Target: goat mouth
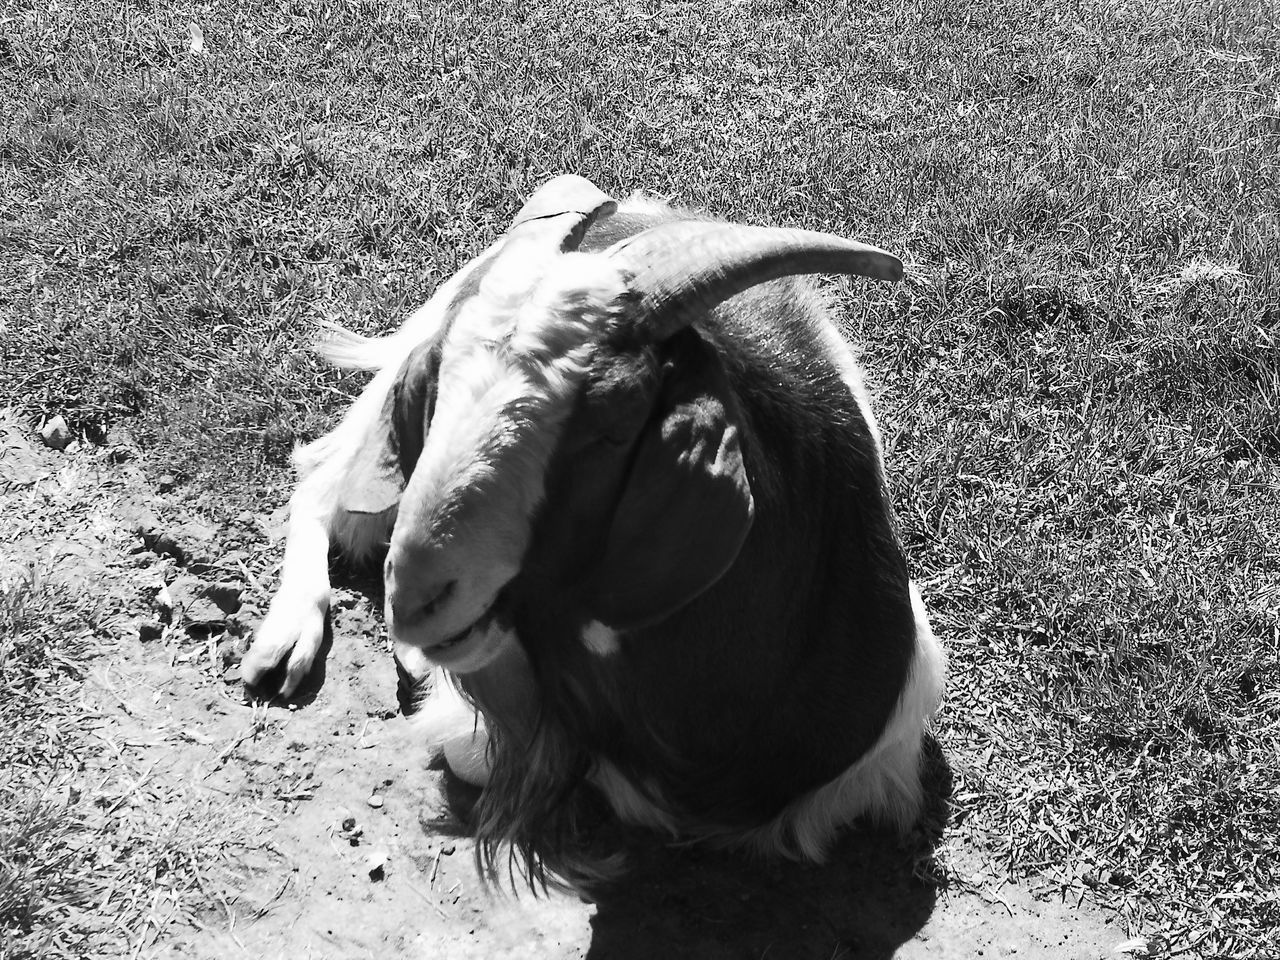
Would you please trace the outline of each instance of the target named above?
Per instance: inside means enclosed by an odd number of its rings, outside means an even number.
[[[473,636],[483,632],[493,618],[493,609],[488,609],[467,626],[438,643],[426,647],[424,651],[428,656],[434,657],[438,654],[451,651],[463,644]]]
[[[464,629],[442,641],[432,645],[425,650],[430,654],[449,650],[454,648],[467,639],[476,628],[480,621],[475,621]]]

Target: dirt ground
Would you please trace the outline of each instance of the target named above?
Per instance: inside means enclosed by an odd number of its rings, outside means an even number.
[[[825,867],[758,863],[704,849],[668,847],[651,838],[618,832],[631,864],[623,878],[591,903],[565,895],[513,897],[487,889],[478,881],[464,822],[470,796],[438,767],[430,768],[397,704],[394,669],[384,646],[376,604],[357,584],[336,590],[331,641],[313,681],[295,705],[256,705],[244,698],[237,660],[267,602],[281,551],[279,513],[247,513],[219,526],[181,489],[167,489],[129,449],[86,448],[60,454],[26,443],[11,430],[5,439],[6,483],[0,483],[0,575],[32,562],[57,583],[101,596],[109,612],[98,655],[85,665],[84,698],[100,750],[88,752],[86,778],[114,777],[132,784],[115,816],[203,832],[207,839],[199,896],[167,906],[161,889],[134,956],[213,958],[503,958],[621,960],[661,957],[740,958],[1113,957],[1125,933],[1088,907],[1037,900],[1028,888],[1008,884],[980,850],[959,848],[944,832],[925,864],[914,846],[868,831],[853,831]]]

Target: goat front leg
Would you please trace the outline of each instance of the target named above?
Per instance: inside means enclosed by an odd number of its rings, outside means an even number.
[[[242,662],[242,677],[248,686],[261,688],[268,675],[283,663],[285,668],[278,693],[287,697],[294,693],[311,669],[322,645],[330,598],[328,558],[333,510],[322,495],[324,484],[322,475],[314,475],[300,484],[290,500],[290,516],[279,586],[251,647]]]

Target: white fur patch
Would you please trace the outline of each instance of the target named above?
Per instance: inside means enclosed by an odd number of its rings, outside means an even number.
[[[916,624],[916,643],[907,684],[883,733],[873,748],[837,778],[792,803],[772,822],[730,842],[766,853],[820,862],[838,830],[862,814],[906,832],[918,818],[924,801],[920,777],[922,735],[941,702],[947,657],[934,634],[917,587],[910,584],[911,602]]]
[[[355,400],[344,418],[333,431],[305,446],[295,449],[293,456],[295,470],[300,478],[299,489],[305,488],[310,492],[317,516],[339,547],[350,557],[358,561],[366,560],[386,543],[395,520],[396,511],[392,509],[382,514],[352,514],[340,509],[339,505],[364,436],[370,431],[378,428],[384,397],[394,381],[396,372],[393,367],[379,372],[361,395]]]
[[[601,657],[609,657],[619,652],[620,646],[617,632],[599,621],[590,621],[583,630],[582,639],[584,646],[592,653]]]
[[[679,833],[675,820],[668,811],[637,789],[613,764],[606,760],[598,760],[590,779],[601,791],[619,819],[628,824],[664,831],[675,837]]]
[[[448,578],[456,584],[447,601],[416,629],[402,632],[392,623],[394,639],[427,648],[479,619],[502,586],[517,572],[529,541],[531,520],[544,495],[546,469],[587,370],[593,344],[622,307],[626,282],[617,267],[597,256],[561,253],[529,238],[513,238],[481,282],[477,294],[458,312],[443,345],[435,412],[420,459],[402,497],[391,549],[396,568],[394,584],[387,580],[390,606],[415,609],[411,592],[417,584]]]
[[[442,752],[451,771],[465,782],[482,787],[487,784],[490,772],[487,756],[488,736],[484,719],[456,688],[443,668],[436,668],[432,674],[432,690],[426,702],[411,722],[416,735],[423,738],[433,751]]]
[[[492,498],[496,511],[520,513],[526,521],[542,498],[545,469],[586,368],[591,345],[604,323],[615,314],[626,287],[617,269],[598,258],[574,254],[549,256],[541,246],[529,241],[515,241],[484,279],[478,294],[459,314],[444,344],[436,411],[413,482],[416,505],[446,503],[452,493],[488,480],[494,488]]]

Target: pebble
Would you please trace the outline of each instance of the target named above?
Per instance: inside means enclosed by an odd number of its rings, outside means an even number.
[[[41,428],[40,433],[42,441],[47,447],[60,451],[65,449],[71,441],[71,434],[65,419],[60,415],[56,415],[47,421]]]
[[[373,882],[377,882],[382,881],[385,877],[386,866],[389,859],[388,853],[382,849],[377,849],[368,857],[365,862],[369,878]]]
[[[368,798],[367,802],[369,806],[376,809],[382,807],[384,803],[383,799],[380,795],[373,794]]]

